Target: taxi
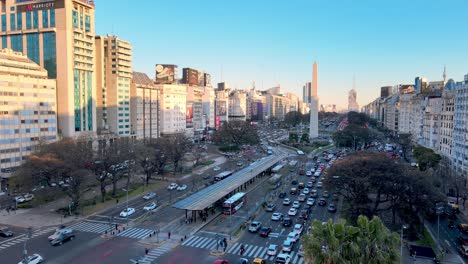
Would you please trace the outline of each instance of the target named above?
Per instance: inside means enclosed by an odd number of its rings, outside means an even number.
[[[266,261],[264,259],[260,258],[255,258],[252,262],[252,264],[266,264]]]

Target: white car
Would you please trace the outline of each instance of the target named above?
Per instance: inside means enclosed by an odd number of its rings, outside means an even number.
[[[315,204],[315,199],[313,198],[308,198],[306,204],[312,206]]]
[[[135,209],[133,208],[127,208],[123,210],[120,214],[121,217],[127,217],[135,213]]]
[[[278,246],[274,244],[272,244],[268,247],[267,254],[269,256],[276,256],[278,253]]]
[[[295,216],[297,213],[297,209],[295,208],[290,208],[288,212],[288,215],[291,216]]]
[[[314,174],[315,177],[319,177],[321,173],[320,169],[319,171],[318,169]]]
[[[296,209],[297,209],[301,206],[300,205],[299,201],[294,201],[292,207]]]
[[[304,188],[303,190],[303,194],[308,195],[310,191],[309,188]]]
[[[173,190],[177,188],[178,186],[179,185],[175,183],[171,183],[167,188],[169,190]]]
[[[217,166],[213,168],[214,171],[218,171],[222,169],[221,168]]]
[[[299,233],[297,234],[301,235],[303,230],[303,226],[300,224],[295,224],[294,227],[294,232]]]
[[[277,262],[275,263],[290,264],[292,260],[289,254],[286,254],[282,253],[278,255],[275,260]]]
[[[322,188],[323,187],[323,183],[322,182],[318,182],[316,186],[318,188]]]
[[[153,210],[157,207],[157,203],[155,202],[153,202],[147,205],[143,208],[145,211],[149,211]]]
[[[153,198],[156,197],[156,193],[152,192],[149,193],[142,197],[144,198],[142,199],[149,200]]]
[[[294,243],[298,241],[300,236],[297,232],[293,231],[295,232],[290,232],[287,237],[287,240],[289,240]]]
[[[73,231],[72,229],[66,228],[62,228],[64,229],[60,229],[56,230],[56,232],[48,237],[49,242],[50,241],[54,240],[58,238],[63,234],[65,234],[72,233]]]
[[[276,212],[272,214],[271,220],[275,221],[279,221],[282,220],[283,216],[283,214],[278,212]]]
[[[283,252],[291,252],[294,244],[294,242],[288,239],[284,241],[282,249]]]
[[[22,196],[16,196],[15,199],[16,202],[19,203],[24,203],[26,201],[24,197]]]
[[[309,170],[307,171],[306,172],[306,176],[312,176],[312,172]]]
[[[30,256],[28,256],[26,262],[24,259],[17,264],[35,264],[42,263],[44,261],[43,257],[38,254],[34,254]]]
[[[289,198],[285,198],[283,201],[283,205],[290,205],[291,201]]]
[[[183,191],[187,189],[187,185],[183,184],[185,185],[178,186],[177,189],[179,191]]]

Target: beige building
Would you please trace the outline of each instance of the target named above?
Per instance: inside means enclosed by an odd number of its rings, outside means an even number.
[[[442,107],[440,116],[439,143],[439,152],[447,158],[451,159],[452,155],[453,137],[454,105],[454,91],[444,89],[442,96]]]
[[[228,111],[228,119],[229,121],[233,120],[244,121],[246,120],[247,106],[247,96],[245,92],[237,90],[233,90],[229,96]]]
[[[160,132],[159,130],[161,136],[170,136],[175,134],[186,133],[186,117],[187,95],[187,87],[183,85],[178,85],[162,84],[160,85],[156,85],[156,87],[160,92]]]
[[[128,42],[118,38],[117,36],[96,36],[95,40],[96,52],[96,88],[97,114],[97,126],[98,132],[105,131],[109,131],[120,136],[131,136],[130,103],[130,88],[132,76],[132,47]]]
[[[186,122],[186,132],[188,137],[192,137],[201,138],[203,133],[204,126],[203,121],[204,121],[203,116],[203,97],[205,90],[203,86],[197,86],[184,85],[187,90]]]
[[[48,79],[46,70],[20,53],[9,49],[0,49],[0,174],[2,179],[8,177],[34,149],[39,142],[49,143],[57,139],[56,87],[56,83],[55,79]]]
[[[453,164],[456,172],[468,178],[468,73],[464,77],[464,81],[460,83],[457,83],[455,91],[454,114],[453,148]]]
[[[48,77],[57,80],[57,105],[59,133],[66,137],[74,137],[84,132],[93,134],[96,130],[96,118],[95,85],[96,81],[94,61],[95,57],[94,40],[95,35],[94,22],[94,1],[88,0],[52,0],[48,1],[38,0],[27,1],[3,0],[0,4],[0,36],[1,48],[10,48],[25,55],[30,59],[46,69],[48,73]]]
[[[416,95],[413,93],[410,93],[406,94],[401,94],[399,97],[399,107],[398,128],[398,132],[403,134],[407,134],[411,132],[411,127],[413,124],[413,119],[411,114],[412,112],[411,108],[412,104],[411,103],[411,99]]]
[[[281,121],[283,121],[286,114],[290,109],[290,103],[288,98],[284,96],[280,95],[267,94],[266,97],[267,106],[268,112],[268,117],[271,121],[271,119],[275,119]]]
[[[439,122],[440,116],[442,109],[442,101],[441,97],[427,97],[426,100],[427,103],[425,108],[423,122],[423,134],[422,145],[435,150],[439,150],[439,126],[440,128]]]
[[[203,116],[205,120],[204,124],[205,124],[204,128],[213,129],[215,128],[215,103],[216,97],[214,88],[210,86],[205,86],[203,95],[202,99],[203,107]]]
[[[137,72],[133,72],[133,76],[131,84],[131,90],[130,94],[131,98],[131,126],[132,130],[131,134],[136,136],[137,139],[142,139],[159,138],[159,91],[153,80],[150,79],[145,73]]]

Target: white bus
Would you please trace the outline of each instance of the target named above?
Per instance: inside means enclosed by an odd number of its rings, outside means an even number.
[[[223,213],[227,215],[229,215],[233,214],[239,210],[243,205],[245,202],[245,196],[246,194],[242,192],[240,192],[235,194],[226,200],[223,204]]]

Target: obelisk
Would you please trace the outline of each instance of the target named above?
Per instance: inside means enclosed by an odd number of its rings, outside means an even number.
[[[318,125],[318,109],[319,105],[318,90],[318,65],[316,61],[313,63],[312,78],[311,92],[310,113],[310,117],[309,138],[312,139],[316,138],[319,136]]]

